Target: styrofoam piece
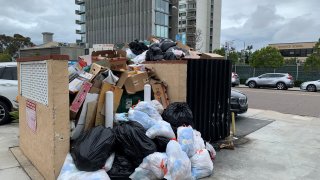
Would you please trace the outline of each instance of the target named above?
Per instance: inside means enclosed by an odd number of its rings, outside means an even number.
[[[114,95],[112,91],[108,91],[107,93],[106,91],[105,102],[105,113],[106,111],[105,118],[105,126],[108,127],[113,128],[113,112],[114,106],[113,108]]]

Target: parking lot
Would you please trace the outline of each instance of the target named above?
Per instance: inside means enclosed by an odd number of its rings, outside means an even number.
[[[243,92],[248,96],[248,100],[249,108],[268,110],[271,110],[283,113],[290,114],[300,115],[305,116],[320,117],[319,105],[320,93],[318,92],[310,92],[300,91],[296,88],[293,90],[282,90],[282,91],[274,89],[267,89],[259,88],[259,89],[244,87],[246,86],[241,86],[234,88]]]

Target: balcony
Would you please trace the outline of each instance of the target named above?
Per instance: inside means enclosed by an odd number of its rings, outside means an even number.
[[[84,4],[85,3],[84,0],[75,0],[75,4],[78,5]]]
[[[77,10],[75,10],[75,14],[79,15],[84,14],[85,14],[85,11]]]
[[[86,32],[80,30],[76,30],[76,34],[85,34]]]
[[[79,25],[84,24],[85,24],[85,21],[77,20],[75,20],[75,23]]]

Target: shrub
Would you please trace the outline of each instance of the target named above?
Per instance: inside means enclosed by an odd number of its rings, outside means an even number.
[[[294,85],[296,87],[300,87],[300,85],[304,82],[300,80],[295,80]]]

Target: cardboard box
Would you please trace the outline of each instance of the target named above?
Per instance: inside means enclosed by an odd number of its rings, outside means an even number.
[[[106,67],[110,68],[112,70],[119,71],[123,70],[127,70],[127,58],[113,58],[111,59],[106,59]]]
[[[102,66],[95,63],[94,62],[91,66],[90,72],[89,73],[93,75],[92,79],[97,76],[98,73],[102,70],[103,70],[103,67]]]
[[[139,91],[145,90],[144,89],[144,85],[148,83],[149,81],[148,74],[145,72],[143,72],[143,73],[132,75],[127,78],[124,85],[126,90],[128,94],[133,94]]]
[[[112,91],[114,94],[114,112],[116,111],[120,103],[121,98],[123,91],[121,88],[112,85],[107,83],[103,83],[100,93],[100,94],[98,102],[96,117],[95,126],[102,125],[104,125],[105,119],[101,112],[103,109],[105,102],[105,95],[107,91]]]
[[[155,84],[151,84],[154,95],[154,99],[158,100],[162,105],[164,108],[165,110],[170,103],[166,88],[163,84],[157,83]]]

